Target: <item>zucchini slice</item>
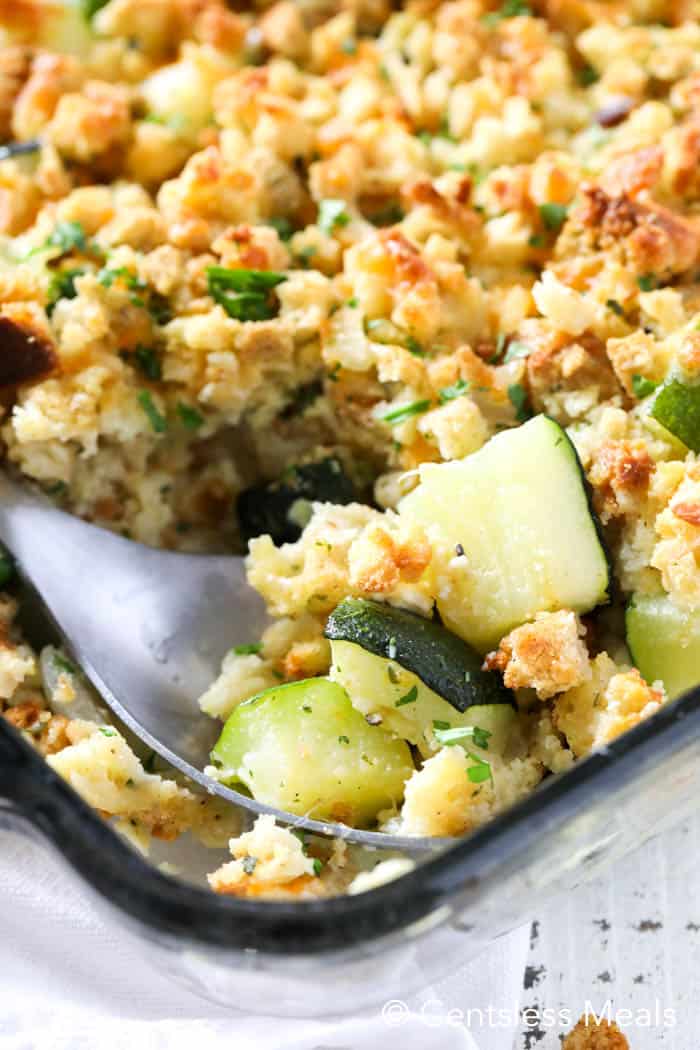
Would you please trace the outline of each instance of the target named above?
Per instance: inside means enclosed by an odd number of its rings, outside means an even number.
[[[700,385],[693,385],[672,379],[663,384],[656,394],[650,410],[650,415],[688,448],[695,452],[700,452]]]
[[[238,497],[237,510],[242,538],[246,541],[261,534],[269,534],[277,545],[294,542],[298,539],[310,514],[312,501],[319,501],[347,505],[357,498],[356,488],[345,473],[339,460],[333,457],[288,469],[280,480],[259,484],[243,491]]]
[[[588,500],[583,472],[575,449],[564,430],[550,418],[540,414],[518,428],[496,435],[482,449],[460,461],[420,466],[420,485],[400,502],[399,512],[423,524],[433,541],[437,602],[444,624],[482,652],[494,647],[509,630],[535,617],[537,612],[570,609],[582,613],[608,600],[609,566],[596,519]]]
[[[700,684],[700,613],[689,613],[678,608],[666,594],[652,596],[634,595],[628,605],[626,615],[627,642],[635,664],[649,684],[661,679],[669,697],[674,698],[694,686]]]
[[[417,675],[398,662],[376,654],[356,643],[335,639],[331,642],[332,658],[330,677],[344,687],[356,708],[367,718],[380,720],[383,727],[417,747],[423,757],[428,757],[442,746],[434,731],[476,727],[489,733],[488,750],[503,755],[507,750],[517,724],[517,713],[508,702],[472,704],[463,711],[455,708],[433,690]]]
[[[325,635],[333,642],[343,641],[355,644],[383,659],[384,677],[397,665],[411,672],[427,687],[458,711],[463,712],[472,705],[497,704],[514,704],[513,694],[503,684],[501,677],[496,672],[482,671],[482,657],[460,638],[441,625],[411,612],[369,600],[348,598],[338,605],[327,621]]]
[[[242,783],[257,800],[299,815],[342,822],[356,827],[373,824],[380,810],[395,806],[403,799],[404,783],[415,770],[409,746],[378,727],[371,726],[352,705],[343,687],[322,677],[276,686],[239,705],[230,716],[211,755],[225,783]]]

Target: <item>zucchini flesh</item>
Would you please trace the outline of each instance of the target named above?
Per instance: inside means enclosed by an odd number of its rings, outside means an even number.
[[[398,511],[425,526],[434,545],[437,602],[444,624],[482,652],[494,647],[509,630],[535,617],[537,612],[566,608],[583,613],[608,600],[609,567],[596,520],[589,503],[583,472],[573,445],[560,425],[542,414],[513,430],[496,435],[480,450],[462,460],[421,466],[419,486],[402,500]]]
[[[402,800],[404,783],[415,770],[408,745],[379,727],[371,726],[353,706],[341,685],[324,678],[316,678],[274,687],[239,705],[228,719],[211,756],[225,783],[242,783],[257,800],[297,814],[359,826],[371,825],[380,810],[394,806]]]
[[[368,600],[349,598],[340,603],[328,619],[324,635],[333,641],[349,641],[382,658],[394,662],[411,672],[457,711],[464,711],[473,704],[514,704],[513,693],[503,685],[501,677],[495,672],[482,670],[482,657],[460,638],[438,623],[402,609]]]
[[[666,594],[653,596],[635,595],[629,603],[626,614],[627,642],[635,664],[649,684],[661,679],[669,697],[674,698],[694,686],[700,684],[700,613],[690,613],[679,609]]]
[[[358,644],[344,640],[333,640],[331,644],[332,654],[331,678],[345,688],[354,706],[366,717],[381,718],[381,726],[415,745],[424,757],[430,756],[441,747],[435,736],[435,729],[453,729],[471,726],[486,730],[490,735],[488,751],[504,755],[517,723],[517,714],[509,703],[491,703],[473,704],[460,712],[426,685],[420,677],[397,662],[369,651]],[[470,747],[468,739],[464,747]]]
[[[650,412],[651,416],[690,449],[695,452],[700,452],[700,385],[692,385],[673,379],[664,384],[657,393],[652,404]]]

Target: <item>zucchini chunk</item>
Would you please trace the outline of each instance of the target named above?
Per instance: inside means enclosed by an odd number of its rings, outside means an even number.
[[[588,500],[583,472],[575,449],[564,430],[548,416],[539,415],[517,428],[494,436],[482,449],[458,461],[420,466],[420,485],[400,502],[399,512],[426,527],[434,545],[437,603],[444,624],[482,653],[494,647],[509,630],[535,617],[537,612],[569,608],[581,614],[608,600],[609,566],[596,519]]]
[[[663,384],[656,394],[650,410],[651,416],[690,449],[695,452],[700,452],[700,385],[691,385],[672,378]]]
[[[415,770],[409,746],[378,727],[369,725],[351,703],[343,687],[325,678],[315,678],[271,688],[238,706],[230,716],[210,757],[221,768],[223,782],[243,784],[255,799],[296,814],[343,822],[354,827],[373,824],[380,810],[395,806],[403,799],[404,783]]]
[[[628,646],[635,664],[645,679],[650,683],[661,679],[670,698],[676,697],[688,689],[700,683],[700,613],[689,613],[678,608],[666,594],[652,596],[634,595],[628,605],[626,613],[626,630]]]
[[[473,705],[496,704],[514,704],[513,694],[503,684],[501,677],[495,672],[481,670],[482,658],[475,650],[440,624],[408,611],[369,600],[349,598],[340,603],[328,619],[324,635],[332,641],[353,643],[380,658],[384,677],[388,682],[387,667],[399,666],[414,674],[428,690],[437,694],[444,708],[451,707],[462,713]]]
[[[472,704],[462,712],[426,685],[420,677],[398,662],[376,654],[356,643],[343,640],[333,640],[331,644],[332,654],[331,679],[342,685],[349,695],[354,707],[370,720],[376,719],[386,729],[407,740],[418,749],[423,757],[428,757],[439,749],[441,744],[434,731],[476,727],[489,733],[488,749],[502,755],[506,752],[517,722],[517,714],[509,702]]]
[[[288,469],[280,480],[253,486],[240,494],[237,503],[237,510],[242,538],[246,541],[261,534],[269,534],[277,545],[297,541],[310,513],[310,502],[319,501],[345,505],[354,501],[357,494],[352,481],[347,477],[339,460],[333,457],[328,457],[323,460]]]

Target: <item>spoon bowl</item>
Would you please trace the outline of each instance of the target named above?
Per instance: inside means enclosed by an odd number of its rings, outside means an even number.
[[[282,824],[368,846],[417,854],[443,847],[450,840],[396,836],[290,814],[260,802],[213,779],[203,771],[221,727],[198,708],[197,699],[218,675],[223,658],[230,647],[257,639],[267,623],[263,599],[247,584],[243,557],[184,554],[150,548],[83,521],[54,507],[45,497],[4,476],[0,480],[0,538],[14,557],[21,574],[38,593],[73,657],[115,715],[150,748],[197,784],[254,814],[270,813]]]

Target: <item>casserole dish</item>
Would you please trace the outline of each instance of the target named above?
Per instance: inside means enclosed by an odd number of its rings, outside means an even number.
[[[454,969],[497,937],[536,914],[544,896],[569,890],[598,870],[694,810],[700,787],[700,689],[692,690],[569,771],[544,781],[530,796],[448,850],[429,859],[400,879],[355,896],[297,902],[223,898],[156,870],[109,828],[11,727],[0,720],[0,828],[41,838],[83,883],[100,911],[132,932],[139,951],[148,955],[155,966],[207,997],[243,1010],[258,1009],[264,995],[267,1012],[278,1016],[307,1017],[344,1014],[403,995]]]

